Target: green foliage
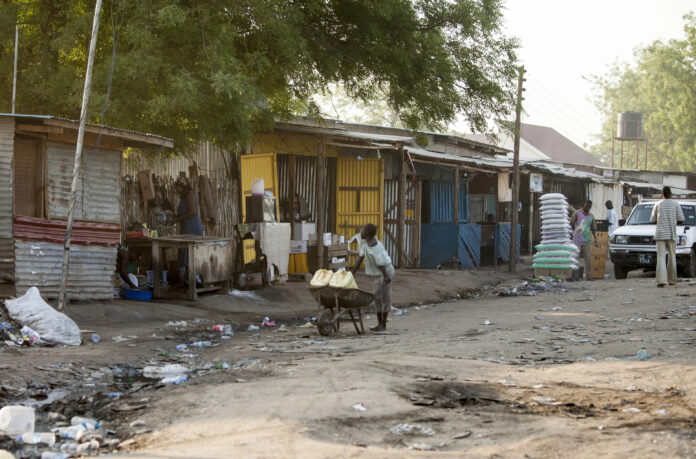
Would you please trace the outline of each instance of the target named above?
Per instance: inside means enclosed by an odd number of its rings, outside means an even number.
[[[655,42],[644,48],[635,51],[635,64],[615,64],[607,74],[597,80],[601,96],[597,99],[597,106],[604,113],[605,121],[597,143],[591,149],[610,164],[612,127],[616,125],[617,113],[625,111],[639,111],[644,113],[644,130],[648,140],[648,169],[693,171],[696,164],[696,16],[690,14],[685,16],[685,39]],[[635,145],[630,143],[630,152],[625,157],[624,166],[635,167]],[[638,167],[643,168],[642,144]],[[618,166],[618,155],[614,163]]]
[[[98,122],[106,98],[113,48],[117,49],[105,124],[172,136],[182,152],[204,138],[227,148],[247,142],[255,131],[270,127],[275,119],[320,113],[312,98],[333,83],[341,83],[350,97],[368,103],[381,95],[406,128],[441,129],[460,112],[473,128],[483,130],[487,119],[505,117],[513,106],[516,41],[502,35],[501,0],[110,0],[105,1],[102,13],[89,113],[91,122]],[[93,9],[93,0],[10,0],[0,5],[0,66],[11,70],[15,20],[21,22],[17,111],[78,118]],[[0,107],[9,112],[12,75],[8,70],[0,76]]]

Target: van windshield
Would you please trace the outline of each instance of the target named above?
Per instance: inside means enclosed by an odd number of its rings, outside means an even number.
[[[639,204],[634,209],[626,223],[628,225],[644,225],[655,224],[650,222],[650,219],[654,205],[654,203],[648,204]],[[681,204],[682,209],[685,218],[684,225],[691,226],[696,225],[696,205],[692,204]]]

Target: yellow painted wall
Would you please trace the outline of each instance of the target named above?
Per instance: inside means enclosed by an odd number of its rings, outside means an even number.
[[[378,238],[382,241],[383,226],[384,174],[383,159],[366,159],[360,160],[349,158],[338,158],[337,163],[336,198],[336,232],[343,235],[348,239],[357,233],[367,222],[376,224]],[[351,247],[352,251],[357,248]]]
[[[242,221],[246,221],[246,197],[251,195],[251,186],[253,180],[261,177],[264,181],[264,191],[270,191],[276,198],[276,212],[279,216],[278,188],[276,154],[260,154],[258,155],[245,155],[241,156],[242,193]],[[245,241],[244,254],[244,262],[247,263],[255,259],[254,241]]]

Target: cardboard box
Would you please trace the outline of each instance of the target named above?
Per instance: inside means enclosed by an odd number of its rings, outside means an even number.
[[[304,240],[293,240],[291,241],[290,242],[290,254],[306,254],[308,250],[308,241]]]
[[[316,224],[308,222],[297,222],[293,224],[293,229],[294,233],[293,240],[301,240],[308,241],[310,234],[316,233]]]
[[[143,201],[147,201],[151,200],[155,198],[155,190],[154,185],[152,179],[152,173],[150,169],[146,169],[138,172],[137,177],[142,195]]]

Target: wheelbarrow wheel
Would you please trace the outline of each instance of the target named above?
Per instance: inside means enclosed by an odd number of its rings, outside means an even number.
[[[333,312],[329,309],[324,309],[319,316],[317,322],[317,327],[318,331],[321,336],[328,336],[331,334],[333,327]]]

